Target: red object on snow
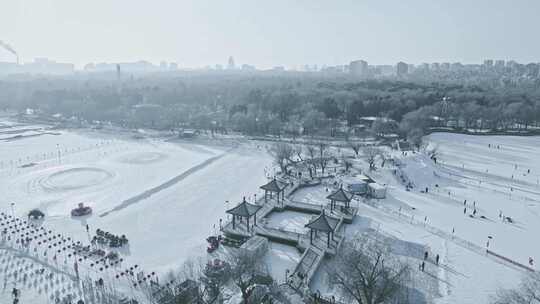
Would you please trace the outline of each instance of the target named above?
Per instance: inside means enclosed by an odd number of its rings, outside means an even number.
[[[77,208],[71,210],[71,215],[74,216],[83,216],[88,215],[92,213],[92,208],[88,206],[84,206],[84,203],[79,203]]]

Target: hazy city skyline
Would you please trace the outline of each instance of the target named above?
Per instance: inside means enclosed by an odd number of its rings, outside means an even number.
[[[237,66],[246,63],[262,68],[275,66],[298,67],[305,64],[333,65],[346,64],[353,60],[362,59],[372,64],[395,64],[399,61],[417,64],[423,62],[481,62],[485,59],[515,60],[521,62],[539,62],[540,42],[534,38],[540,23],[535,15],[540,9],[540,2],[527,0],[515,1],[436,1],[420,0],[407,2],[399,1],[339,1],[335,2],[291,1],[254,2],[237,0],[216,2],[206,1],[129,1],[125,0],[80,2],[64,0],[16,0],[4,4],[0,16],[0,39],[11,45],[20,55],[22,62],[28,62],[37,57],[46,57],[61,62],[75,63],[79,68],[90,62],[119,62],[147,60],[157,64],[162,60],[179,63],[182,67],[201,67],[218,63],[226,66],[228,57],[233,55]],[[0,61],[15,61],[14,55],[0,49]]]

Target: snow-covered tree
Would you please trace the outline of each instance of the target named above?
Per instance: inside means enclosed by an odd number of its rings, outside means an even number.
[[[288,163],[290,163],[295,153],[294,148],[289,144],[281,142],[278,142],[272,147],[270,151],[274,158],[274,162],[278,165],[283,173],[287,173],[287,167]]]
[[[498,291],[496,295],[492,300],[492,304],[540,304],[540,273],[535,272],[527,275],[522,281],[519,287],[515,289],[502,289]]]
[[[370,171],[375,169],[375,161],[377,156],[381,154],[379,149],[373,146],[368,146],[363,149],[363,154],[364,154],[369,165],[369,167]]]
[[[400,298],[400,303],[406,303],[406,298],[401,297],[406,289],[405,282],[409,277],[410,268],[407,264],[402,263],[393,257],[388,247],[378,241],[363,236],[359,236],[352,240],[345,242],[336,256],[335,260],[326,267],[331,283],[342,291],[344,295],[350,297],[351,303],[366,304],[373,304],[390,303],[398,297]]]

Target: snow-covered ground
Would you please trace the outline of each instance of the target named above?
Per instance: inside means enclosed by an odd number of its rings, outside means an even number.
[[[277,282],[281,283],[285,283],[285,276],[287,273],[287,271],[292,272],[301,258],[301,254],[298,249],[293,246],[285,245],[279,243],[273,242],[269,242],[269,247],[267,252],[263,259],[267,266],[270,274]]]
[[[263,150],[247,144],[236,146],[214,146],[159,140],[135,140],[123,135],[115,136],[102,132],[55,130],[59,135],[47,134],[0,142],[0,173],[1,211],[24,218],[32,208],[38,208],[46,214],[43,226],[87,243],[97,228],[119,235],[125,234],[129,241],[129,247],[122,252],[130,264],[137,264],[147,272],[164,273],[179,266],[190,257],[206,254],[206,237],[218,230],[220,221],[225,215],[224,210],[240,201],[243,196],[249,197],[256,193],[259,186],[266,182],[263,169],[272,162]],[[93,215],[78,219],[70,217],[70,212],[80,201],[93,208]],[[10,298],[11,284],[0,293],[0,300]],[[90,228],[90,235],[84,230],[87,223]]]
[[[404,166],[402,170],[417,187],[409,192],[396,179],[388,176],[388,171],[381,170],[373,176],[389,184],[388,198],[374,203],[375,208],[363,204],[359,212],[363,215],[371,214],[381,229],[399,238],[427,245],[432,253],[439,253],[448,269],[440,268],[439,279],[444,280],[440,285],[441,295],[436,301],[440,303],[487,303],[498,287],[516,287],[521,277],[527,270],[509,263],[506,259],[535,269],[537,262],[529,266],[529,257],[536,261],[540,260],[540,243],[535,241],[540,230],[540,187],[538,183],[540,172],[540,137],[474,136],[440,133],[427,137],[432,146],[438,146],[437,165],[424,154],[410,154],[403,159]],[[485,254],[486,248],[505,258]],[[503,221],[503,217],[511,217],[513,223]],[[427,188],[429,193],[420,193]]]
[[[313,215],[308,214],[294,211],[287,210],[280,212],[272,212],[265,218],[266,224],[268,227],[295,232],[303,234],[308,232],[310,228],[306,228],[305,225],[309,222]]]
[[[134,140],[127,134],[112,134],[102,131],[88,131],[48,130],[46,126],[12,125],[4,123],[0,127],[0,211],[22,217],[31,209],[38,208],[46,213],[44,227],[88,243],[90,236],[85,229],[87,223],[92,232],[99,228],[119,235],[126,234],[130,245],[121,252],[130,265],[137,264],[146,271],[161,274],[177,267],[189,258],[206,254],[206,237],[217,232],[225,210],[234,206],[244,196],[251,200],[265,181],[272,160],[258,144],[213,145],[151,139]],[[427,263],[426,272],[413,274],[425,303],[487,303],[498,287],[516,287],[522,275],[527,272],[521,265],[536,268],[536,263],[529,265],[529,257],[540,262],[540,244],[536,233],[540,230],[540,137],[471,136],[441,133],[430,135],[427,140],[438,147],[437,165],[423,153],[391,153],[403,165],[398,169],[390,165],[368,173],[373,179],[388,186],[387,198],[380,200],[354,200],[353,205],[359,209],[353,224],[345,227],[349,238],[360,232],[375,233],[387,238],[403,257],[414,263],[420,262],[424,251],[441,256],[441,266]],[[22,291],[24,303],[41,303],[55,291],[75,288],[69,284],[69,273],[57,282],[45,283],[40,279],[14,283],[14,270],[25,269],[32,259],[6,248],[0,248],[0,278],[4,285],[0,292],[0,303],[10,298],[12,286],[26,286]],[[294,247],[271,243],[265,259],[272,274],[279,282],[287,269],[293,269],[301,254]],[[272,227],[298,231],[302,230],[310,215],[288,211],[272,214],[266,219]],[[326,205],[329,185],[324,185],[298,190],[291,199]],[[321,269],[312,283],[311,288],[329,296],[334,292]],[[70,210],[81,202],[93,207],[93,213],[90,217],[77,219],[70,217]],[[405,175],[416,186],[408,192],[395,173]],[[367,169],[365,161],[355,160],[355,168]],[[486,253],[487,246],[499,256]],[[30,136],[12,138],[18,134]],[[512,222],[502,220],[510,216]]]
[[[353,204],[359,208],[358,215],[353,224],[346,227],[349,237],[359,232],[379,233],[391,239],[404,241],[411,250],[405,255],[411,257],[410,252],[419,252],[412,255],[420,264],[424,250],[429,252],[431,257],[441,255],[441,267],[429,264],[426,272],[416,277],[424,285],[425,301],[439,303],[487,303],[500,287],[509,288],[517,286],[522,276],[528,272],[524,267],[535,269],[540,261],[540,244],[537,240],[537,234],[540,229],[540,141],[539,137],[475,136],[440,133],[431,135],[425,139],[438,148],[437,165],[425,153],[412,153],[390,152],[403,166],[396,172],[407,177],[416,186],[410,191],[406,191],[405,187],[394,173],[395,166],[387,166],[374,172],[366,172],[375,180],[388,186],[387,198],[380,200],[358,200]],[[294,199],[321,204],[326,203],[326,185],[303,189],[295,193]],[[336,291],[329,287],[323,272],[319,271],[311,287],[327,295],[331,295]],[[354,165],[365,170],[368,166],[363,160],[357,160]],[[510,217],[513,222],[503,221],[503,217]],[[486,254],[486,248],[498,255]],[[536,262],[529,264],[529,256]]]

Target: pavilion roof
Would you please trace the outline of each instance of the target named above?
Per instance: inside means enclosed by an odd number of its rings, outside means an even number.
[[[226,211],[226,213],[227,213],[243,217],[249,217],[255,214],[262,207],[257,205],[248,203],[244,197],[243,201],[241,203],[234,207]]]
[[[338,221],[337,220],[330,217],[325,214],[324,209],[321,214],[317,217],[309,222],[309,223],[304,226],[315,230],[326,232],[333,232],[336,227],[338,223]]]
[[[327,199],[333,200],[334,201],[345,202],[347,203],[351,201],[352,197],[348,196],[341,186],[338,190],[331,194],[327,196]]]
[[[274,178],[273,180],[266,184],[260,187],[260,189],[261,189],[273,192],[281,192],[286,187],[285,185],[280,183]]]

